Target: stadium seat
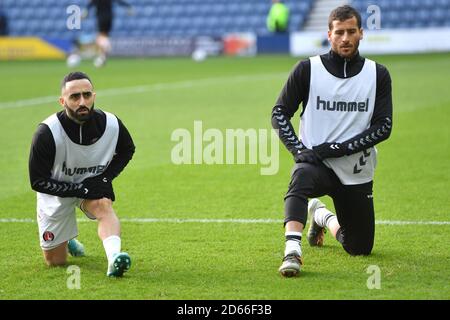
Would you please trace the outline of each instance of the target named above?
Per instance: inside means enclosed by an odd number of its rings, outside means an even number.
[[[3,7],[9,9],[7,8],[11,8],[15,7],[15,5],[17,1],[15,0],[5,0],[1,1],[3,2]]]
[[[438,5],[440,8],[444,10],[447,9],[447,10],[450,9],[450,0],[437,0]]]
[[[431,19],[438,23],[437,24],[437,25],[441,25],[445,23],[446,16],[446,12],[443,10],[439,8],[435,9],[434,8],[431,12]]]
[[[11,7],[6,11],[6,15],[8,16],[9,21],[15,21],[20,20],[21,11],[20,9],[15,7]]]
[[[424,8],[429,9],[433,9],[435,5],[438,2],[433,0],[421,0],[421,6]]]

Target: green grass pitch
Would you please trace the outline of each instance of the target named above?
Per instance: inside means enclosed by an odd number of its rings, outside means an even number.
[[[211,58],[199,64],[187,59],[111,60],[104,69],[95,69],[90,62],[84,62],[79,68],[90,75],[98,92],[96,106],[116,114],[130,130],[137,147],[135,157],[120,177],[114,181],[116,196],[115,210],[120,218],[191,219],[276,219],[281,223],[183,222],[149,222],[123,221],[122,226],[122,243],[133,259],[132,269],[121,279],[106,278],[106,259],[93,222],[79,222],[79,240],[85,244],[87,257],[69,259],[68,264],[80,267],[80,289],[69,289],[67,268],[46,268],[40,251],[35,213],[35,194],[30,188],[28,178],[28,155],[32,135],[38,123],[60,108],[57,102],[60,80],[69,71],[63,61],[35,62],[0,62],[0,69],[0,147],[0,251],[2,255],[0,266],[0,299],[343,299],[450,299],[450,192],[450,133],[449,54],[372,57],[387,66],[393,79],[394,123],[392,137],[378,146],[379,160],[375,178],[374,195],[377,221],[447,222],[447,224],[377,224],[373,254],[367,257],[350,257],[328,233],[323,248],[310,248],[305,240],[303,247],[305,263],[300,278],[284,279],[277,272],[284,250],[283,219],[283,197],[289,181],[292,158],[280,143],[280,169],[276,175],[261,176],[259,165],[174,165],[169,157],[175,144],[169,137],[176,128],[186,128],[192,132],[194,120],[202,120],[204,129],[269,129],[271,109],[288,74],[297,59],[285,56],[262,56],[254,58]],[[368,289],[369,266],[377,266],[380,271],[380,289]],[[34,219],[29,222],[14,222],[10,219]],[[324,201],[331,206],[330,198],[324,196]],[[298,113],[293,121],[298,126]]]

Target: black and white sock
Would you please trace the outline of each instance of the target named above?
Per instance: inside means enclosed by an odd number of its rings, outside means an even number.
[[[285,240],[286,238],[285,246],[285,250],[284,254],[285,256],[290,253],[295,252],[300,256],[302,256],[301,245],[302,232],[289,231],[285,231]]]
[[[316,210],[314,215],[314,219],[317,224],[322,227],[326,227],[329,228],[330,223],[337,220],[337,218],[334,214],[324,207],[321,207]]]

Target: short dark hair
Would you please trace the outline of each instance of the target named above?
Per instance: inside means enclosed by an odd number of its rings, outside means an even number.
[[[328,21],[329,30],[332,30],[333,25],[332,22],[337,20],[342,21],[340,22],[353,18],[351,17],[356,17],[358,27],[360,30],[361,26],[361,16],[359,12],[354,8],[348,5],[344,5],[334,9],[330,14]]]
[[[75,71],[68,74],[64,77],[61,83],[61,89],[65,88],[66,83],[74,80],[87,79],[92,85],[92,82],[88,75],[84,73],[79,71]]]

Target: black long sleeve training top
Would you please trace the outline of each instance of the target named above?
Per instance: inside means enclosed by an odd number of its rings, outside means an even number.
[[[303,106],[302,115],[308,102],[311,72],[311,64],[309,59],[298,62],[291,72],[272,110],[272,127],[278,130],[279,137],[288,150],[294,155],[305,147],[295,134],[295,131],[290,120],[299,108],[301,102]],[[367,149],[388,138],[391,132],[392,126],[392,99],[391,78],[387,69],[382,65],[376,63],[376,94],[374,110],[369,128],[341,144],[346,148],[348,154],[352,154]],[[320,56],[322,62],[328,72],[339,78],[347,78],[355,76],[361,71],[364,65],[365,58],[357,53],[352,59],[344,59],[331,50],[328,53]],[[286,129],[286,125],[290,130],[280,130],[281,127]]]
[[[45,124],[41,123],[34,134],[30,151],[29,164],[29,176],[32,189],[38,192],[54,195],[61,197],[76,197],[82,184],[62,182],[51,179],[56,149],[54,139],[49,127]],[[57,113],[57,117],[61,123],[64,130],[73,143],[84,145],[90,145],[96,142],[103,134],[106,128],[106,114],[99,109],[95,109],[90,119],[81,125],[75,122],[69,118],[64,110]],[[118,139],[114,156],[108,167],[102,175],[111,180],[118,176],[131,159],[135,151],[135,146],[131,137],[127,129],[118,118],[119,130]]]

